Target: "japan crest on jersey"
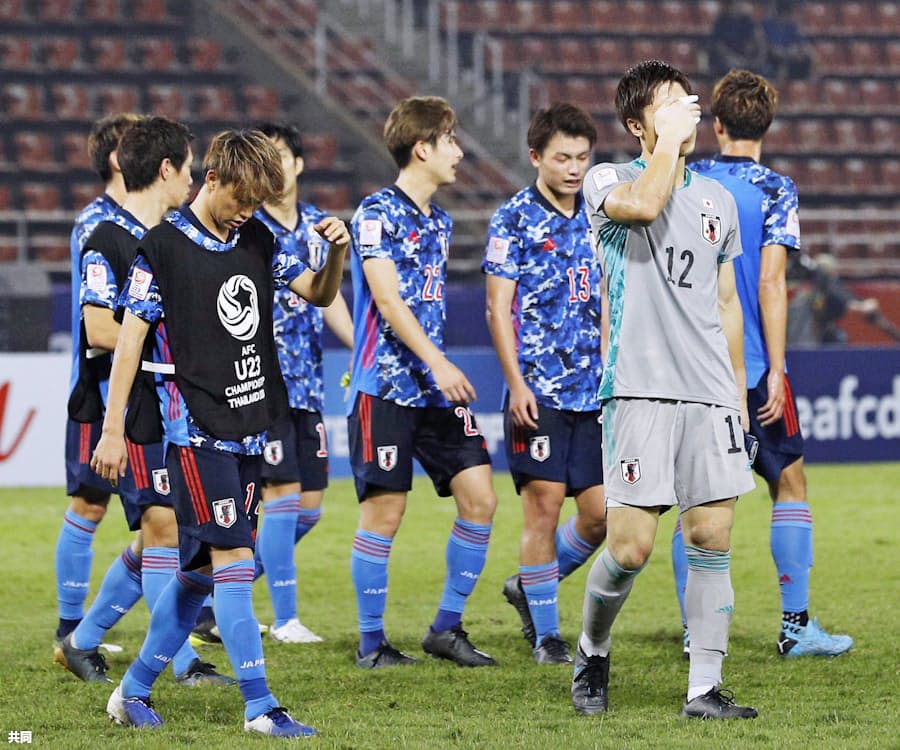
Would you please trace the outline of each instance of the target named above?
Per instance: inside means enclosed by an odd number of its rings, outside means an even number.
[[[272,466],[277,466],[283,461],[283,445],[281,440],[268,441],[264,450],[264,457],[267,463]]]
[[[378,446],[377,450],[378,464],[379,468],[385,471],[391,471],[396,467],[398,449],[396,445],[391,445],[389,446]]]
[[[713,245],[718,245],[721,241],[721,221],[720,217],[705,213],[701,213],[702,236],[708,242]]]
[[[542,462],[548,459],[550,455],[550,437],[546,435],[532,437],[530,440],[529,450],[531,458],[538,462]]]
[[[237,519],[235,499],[231,498],[224,498],[226,499],[215,500],[212,504],[215,520],[218,525],[224,528],[229,528],[234,525]]]
[[[632,485],[636,484],[641,477],[640,461],[639,457],[620,460],[620,466],[622,478],[627,484]]]
[[[152,471],[152,479],[154,488],[157,494],[165,496],[170,494],[170,484],[167,469],[163,468],[164,469],[156,469]]]

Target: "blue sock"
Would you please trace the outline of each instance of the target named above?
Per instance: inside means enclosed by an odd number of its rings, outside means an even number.
[[[675,588],[681,613],[682,623],[686,628],[687,618],[685,604],[685,596],[688,572],[688,563],[685,548],[680,518],[675,526],[671,543],[671,554],[675,583]]]
[[[87,650],[97,648],[101,642],[103,637],[141,597],[141,559],[136,556],[129,545],[111,565],[104,578],[97,596],[85,617],[73,632],[73,644],[76,648]]]
[[[84,615],[84,604],[88,591],[93,553],[91,547],[95,530],[98,524],[84,518],[68,509],[65,514],[56,548],[56,569],[59,620],[79,622]],[[57,633],[62,638],[70,631]]]
[[[445,583],[437,615],[432,625],[432,629],[438,632],[458,625],[467,599],[472,592],[485,564],[491,529],[491,525],[482,525],[456,518],[446,548],[446,562],[447,570]]]
[[[192,571],[188,572],[178,571],[161,592],[152,611],[148,630],[138,656],[128,669],[122,680],[122,693],[124,697],[149,697],[153,684],[159,675],[163,671],[195,625],[199,611],[212,587],[212,579],[208,576]]]
[[[772,554],[777,570],[781,592],[782,608],[783,612],[805,612],[808,608],[810,568],[813,562],[813,530],[812,519],[808,504],[803,502],[774,503],[772,512],[770,542]]]
[[[322,508],[313,508],[309,509],[301,508],[298,513],[297,522],[294,539],[295,544],[301,540],[320,520],[322,513]]]
[[[161,547],[148,547],[143,550],[142,565],[142,584],[146,603],[151,613],[155,606],[163,589],[176,574],[179,566],[179,552],[177,548]],[[176,676],[186,671],[194,659],[200,657],[190,643],[186,640],[174,655],[172,661],[173,672]]]
[[[521,584],[526,597],[536,632],[536,642],[538,647],[547,635],[559,636],[559,619],[557,598],[559,583],[559,564],[555,561],[541,565],[519,567]]]
[[[365,655],[377,648],[385,636],[383,621],[388,588],[388,562],[393,539],[375,533],[358,529],[355,534],[351,556],[351,576],[356,594],[360,635],[359,653]]]
[[[268,689],[262,643],[253,607],[252,592],[254,565],[253,560],[241,560],[213,569],[214,604],[216,619],[223,642],[236,676],[245,704],[245,719],[252,719],[278,706],[277,701]]]
[[[267,575],[267,582],[275,617],[274,626],[279,627],[297,616],[296,583],[296,565],[294,555],[294,533],[300,508],[300,498],[298,494],[291,494],[265,503],[263,519],[256,543],[256,552]]]
[[[560,580],[565,578],[586,562],[596,549],[598,545],[592,545],[581,537],[577,532],[575,526],[575,517],[571,517],[568,521],[558,528],[555,536],[555,540]]]

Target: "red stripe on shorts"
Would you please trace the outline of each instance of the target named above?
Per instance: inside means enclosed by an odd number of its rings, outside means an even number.
[[[211,520],[209,510],[207,506],[205,495],[200,479],[195,457],[192,450],[186,447],[179,447],[179,458],[196,519],[199,524],[207,523]]]
[[[91,458],[90,449],[91,425],[86,423],[81,423],[79,426],[79,463],[84,464],[89,464]]]
[[[373,444],[371,432],[371,396],[364,393],[360,395],[359,410],[360,425],[362,441],[363,462],[368,463],[372,461],[374,457]]]
[[[786,432],[789,437],[796,435],[799,431],[799,424],[795,402],[789,380],[786,373],[784,377],[785,391],[785,397],[784,416]]]
[[[134,443],[126,439],[126,445],[136,488],[140,490],[149,487],[149,481],[147,471],[147,465],[143,446]]]

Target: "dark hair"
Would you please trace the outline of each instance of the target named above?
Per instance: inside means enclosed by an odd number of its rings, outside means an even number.
[[[117,150],[118,161],[123,175],[126,190],[130,192],[139,191],[151,186],[158,178],[160,163],[167,158],[178,171],[182,168],[190,150],[190,142],[193,136],[187,126],[164,117],[155,116],[140,120],[127,129],[119,143]]]
[[[122,113],[104,117],[96,121],[93,125],[88,136],[88,153],[94,170],[106,184],[112,179],[112,171],[109,161],[110,155],[117,149],[121,136],[132,125],[142,119],[143,116],[132,113]]]
[[[679,70],[665,62],[656,59],[643,61],[628,69],[617,86],[615,102],[616,110],[621,123],[627,128],[627,122],[630,118],[641,122],[644,108],[652,103],[657,89],[664,83],[679,83],[688,95],[692,93],[692,87],[687,77]]]
[[[548,107],[538,110],[534,115],[529,126],[527,137],[527,143],[529,147],[539,154],[543,152],[552,137],[558,132],[573,137],[583,137],[587,138],[592,149],[597,139],[597,133],[596,128],[589,114],[584,110],[576,105],[566,102],[555,102]]]
[[[385,124],[383,134],[385,145],[401,170],[410,164],[412,154],[412,150],[417,142],[422,141],[435,144],[440,136],[451,132],[456,124],[456,116],[448,101],[440,97],[410,97],[400,102],[390,113]]]
[[[733,140],[761,140],[773,121],[777,107],[778,95],[774,87],[762,76],[747,70],[732,70],[715,84],[712,97],[712,114],[720,120],[729,138]]]
[[[296,126],[284,123],[263,122],[254,127],[272,140],[283,140],[295,158],[302,158],[304,155],[304,148],[302,136],[300,131]]]

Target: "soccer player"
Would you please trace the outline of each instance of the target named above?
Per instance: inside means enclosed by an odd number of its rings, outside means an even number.
[[[469,667],[495,665],[494,659],[473,646],[461,624],[462,612],[484,566],[496,500],[492,485],[490,458],[469,404],[477,395],[468,379],[444,354],[445,272],[452,231],[452,218],[431,200],[438,187],[455,182],[457,165],[463,155],[454,132],[457,117],[447,102],[439,97],[411,97],[399,103],[388,116],[384,129],[384,141],[400,170],[396,182],[364,199],[353,217],[351,269],[354,288],[354,341],[350,396],[349,436],[351,461],[361,513],[351,556],[351,573],[358,604],[360,641],[355,663],[362,668],[379,668],[413,664],[416,660],[393,647],[385,635],[383,619],[388,588],[388,562],[393,539],[400,525],[412,483],[412,463],[415,456],[431,478],[439,497],[454,496],[458,513],[446,547],[447,575],[437,614],[421,643],[425,652]]]
[[[84,603],[88,592],[93,555],[92,544],[95,531],[105,515],[113,487],[94,473],[89,465],[92,450],[99,438],[101,424],[99,418],[95,423],[77,422],[69,417],[66,429],[66,459],[67,493],[71,498],[57,542],[55,559],[59,621],[55,634],[56,648],[84,617]],[[81,308],[81,257],[84,243],[99,223],[113,215],[125,199],[126,191],[116,153],[119,140],[128,127],[140,119],[138,115],[125,113],[106,117],[95,122],[88,137],[88,150],[93,168],[104,182],[104,192],[85,207],[76,218],[70,240],[72,305],[71,309],[72,359],[70,394],[74,391],[80,376],[82,337]],[[105,666],[98,661],[98,665],[105,671]]]
[[[744,322],[744,347],[748,386],[749,430],[760,442],[753,468],[766,480],[773,503],[770,543],[781,591],[782,613],[777,649],[783,657],[839,655],[852,647],[853,639],[845,635],[830,635],[808,614],[809,572],[813,562],[813,524],[807,498],[807,485],[803,465],[803,440],[799,426],[795,402],[787,376],[785,355],[787,310],[786,277],[787,253],[800,248],[797,190],[792,180],[760,164],[763,139],[774,117],[778,93],[764,77],[746,70],[733,70],[716,83],[711,101],[720,154],[692,165],[695,170],[718,181],[731,192],[737,203],[744,253],[734,263]],[[677,573],[683,569],[684,545],[681,532],[677,527],[671,548]],[[676,586],[683,611],[684,576],[679,574]]]
[[[589,239],[590,227],[581,192],[597,133],[588,113],[573,104],[557,103],[534,114],[527,135],[530,159],[537,172],[536,181],[499,206],[491,221],[482,269],[487,275],[487,319],[505,380],[504,429],[507,459],[516,489],[522,499],[524,525],[521,539],[519,573],[507,579],[502,592],[519,613],[537,664],[572,663],[568,645],[560,636],[557,598],[559,582],[583,564],[603,541],[605,530],[599,385],[602,368],[600,348],[600,266]],[[558,529],[560,511],[567,495],[574,495],[577,513]]]
[[[279,369],[272,327],[273,286],[286,284],[313,304],[330,304],[337,290],[349,235],[342,221],[328,216],[315,229],[332,246],[325,266],[315,274],[290,255],[279,252],[270,231],[251,215],[260,204],[281,194],[284,178],[279,155],[269,139],[257,131],[225,131],[213,138],[203,162],[204,182],[195,200],[149,231],[142,240],[130,272],[123,320],[111,374],[107,413],[92,463],[102,477],[115,482],[127,461],[123,429],[126,402],[139,366],[147,367],[165,376],[157,390],[167,464],[179,530],[180,569],[159,596],[142,649],[107,702],[107,713],[120,724],[154,729],[163,723],[149,701],[153,683],[190,632],[206,596],[214,590],[217,623],[245,702],[245,730],[278,737],[310,736],[317,731],[293,719],[269,691],[260,635],[252,604],[253,546],[265,429],[288,408]],[[153,361],[141,366],[143,346],[153,329]]]
[[[274,329],[279,361],[290,403],[290,415],[269,429],[264,453],[262,498],[264,511],[256,546],[257,565],[264,568],[276,620],[267,633],[273,640],[290,643],[317,642],[323,640],[299,621],[297,613],[297,571],[293,546],[319,522],[324,491],[328,483],[328,446],[322,414],[324,399],[322,334],[324,322],[349,349],[353,345],[353,325],[347,305],[339,291],[328,308],[314,307],[287,288],[275,292]],[[282,251],[297,256],[307,267],[317,271],[325,261],[326,246],[313,227],[327,215],[324,211],[299,199],[298,180],[304,169],[304,146],[300,130],[289,124],[263,123],[257,128],[272,140],[281,158],[285,176],[284,193],[259,208],[254,215],[270,229]]]
[[[688,548],[687,619],[692,636],[687,699],[681,713],[688,717],[724,719],[756,717],[755,708],[736,705],[731,692],[720,688],[734,601],[730,575],[730,539],[736,496],[754,488],[741,425],[746,423],[742,320],[731,260],[742,251],[734,198],[719,184],[685,169],[685,158],[693,149],[701,110],[685,75],[666,63],[650,59],[630,68],[617,85],[616,107],[621,123],[641,144],[641,156],[630,163],[596,165],[586,176],[584,191],[595,243],[601,254],[609,314],[600,394],[603,401],[604,471],[607,512],[607,546],[595,560],[587,578],[583,612],[583,629],[577,648],[571,694],[576,712],[589,715],[607,711],[611,628],[653,546],[660,513],[677,504]]]
[[[137,247],[148,228],[157,225],[165,212],[180,205],[187,197],[191,182],[191,135],[186,126],[158,116],[137,121],[121,136],[116,152],[127,193],[123,204],[112,217],[98,224],[85,243],[82,255],[81,312],[85,334],[81,341],[79,380],[69,403],[71,416],[78,421],[94,422],[102,419],[109,369],[120,326],[116,313],[117,303]],[[106,676],[107,666],[98,648],[102,637],[144,594],[151,611],[161,590],[174,575],[178,564],[178,534],[161,442],[138,445],[128,441],[129,464],[119,490],[130,530],[142,532],[111,566],[88,613],[75,630],[63,638],[55,659],[84,681],[113,682]],[[202,662],[188,643],[173,658],[173,670],[179,683],[192,686],[204,684],[234,684],[232,679],[216,673],[212,665]]]

